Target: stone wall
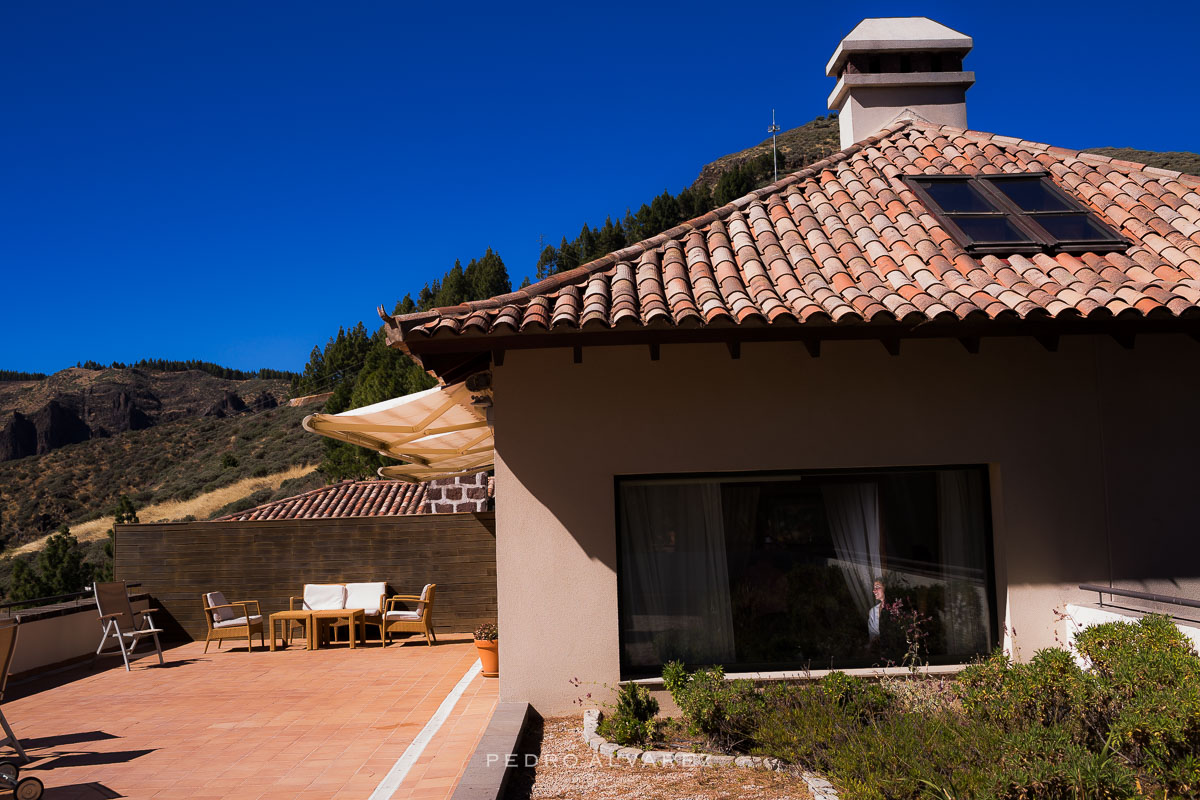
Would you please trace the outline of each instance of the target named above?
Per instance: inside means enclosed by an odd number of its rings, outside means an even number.
[[[491,479],[485,471],[471,475],[429,481],[426,491],[426,496],[420,513],[478,513],[492,510],[492,493],[489,488]]]

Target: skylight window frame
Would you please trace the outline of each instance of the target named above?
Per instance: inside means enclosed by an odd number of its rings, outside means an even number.
[[[950,174],[921,174],[901,176],[906,185],[913,191],[934,217],[971,256],[996,255],[1079,253],[1107,253],[1125,251],[1131,243],[1074,197],[1057,186],[1046,171],[976,175]],[[930,181],[967,182],[996,210],[991,212],[947,212],[917,182]],[[1006,181],[1028,180],[1036,177],[1044,189],[1064,203],[1067,208],[1051,211],[1027,211],[1021,208],[994,184]],[[954,217],[973,218],[1004,218],[1030,240],[1025,242],[979,240],[966,233],[955,221]],[[1037,217],[1067,217],[1083,216],[1095,226],[1106,239],[1059,239],[1037,223]]]

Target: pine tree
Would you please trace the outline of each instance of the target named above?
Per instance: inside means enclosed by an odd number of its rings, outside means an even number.
[[[10,601],[25,601],[48,596],[49,594],[37,571],[24,560],[16,559],[13,563],[9,586],[7,594]]]
[[[556,271],[560,273],[568,271],[580,266],[581,262],[578,247],[574,243],[568,242],[564,235],[558,249],[557,267]]]
[[[304,369],[302,375],[293,379],[292,394],[296,396],[314,393],[325,384],[327,378],[323,350],[319,347],[314,347],[310,354],[310,358]]]
[[[641,225],[630,209],[627,208],[622,224],[623,232],[628,243],[635,243],[649,237],[644,235]]]
[[[38,556],[38,568],[43,587],[51,596],[81,591],[92,580],[92,567],[84,561],[83,550],[75,536],[71,534],[69,528],[65,525],[47,539],[45,546]]]
[[[479,300],[511,292],[511,283],[503,260],[489,247],[480,259],[471,261],[465,273],[468,287],[468,300]]]
[[[440,289],[440,283],[435,280],[431,284],[427,284],[418,294],[417,306],[418,310],[426,310],[435,307],[434,299]]]
[[[603,254],[598,251],[596,236],[588,225],[584,224],[578,237],[575,243],[581,264],[587,263]]]
[[[393,315],[405,315],[413,313],[417,311],[417,307],[411,296],[407,293],[404,298],[398,302],[393,310]]]
[[[95,572],[95,579],[102,582],[114,580],[115,572],[114,566],[115,544],[115,533],[114,528],[110,528],[107,533],[107,540],[104,545],[104,558],[101,564],[92,566]],[[117,505],[112,512],[114,516],[114,525],[121,524],[137,524],[139,521],[134,504],[127,495],[122,494],[119,498]]]
[[[613,223],[611,216],[607,217],[603,226],[599,231],[596,238],[596,247],[600,256],[626,247],[626,240],[621,227]]]
[[[547,245],[542,251],[538,261],[535,267],[535,274],[536,280],[540,281],[560,271],[558,267],[558,251],[553,245]]]

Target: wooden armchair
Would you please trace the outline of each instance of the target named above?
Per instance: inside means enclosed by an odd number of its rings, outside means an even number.
[[[382,635],[386,647],[390,633],[423,633],[428,645],[432,646],[436,641],[432,623],[432,616],[435,598],[436,584],[427,584],[420,595],[397,595],[388,599],[385,612],[383,616]],[[412,610],[397,608],[399,603],[416,603],[416,608]]]
[[[257,600],[250,600],[227,602],[222,592],[212,592],[201,596],[207,628],[205,647],[204,652],[207,653],[210,642],[216,640],[220,649],[222,640],[246,638],[247,644],[247,653],[252,651],[252,636],[255,632],[260,636],[260,644],[265,645],[265,636],[264,619]],[[249,613],[252,605],[254,614]]]

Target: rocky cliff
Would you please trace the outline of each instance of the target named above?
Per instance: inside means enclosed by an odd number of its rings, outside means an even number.
[[[144,430],[162,422],[203,415],[225,417],[276,406],[286,394],[286,383],[275,380],[230,381],[197,371],[158,373],[136,369],[113,369],[93,370],[72,367],[38,381],[0,383],[0,461],[45,454],[64,446],[130,431]]]

